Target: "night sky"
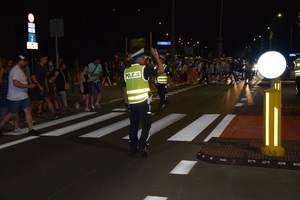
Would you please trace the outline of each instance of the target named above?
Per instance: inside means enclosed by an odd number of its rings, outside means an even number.
[[[143,37],[148,41],[152,33],[154,47],[157,40],[170,41],[170,36],[165,36],[165,33],[171,33],[171,0],[154,0],[114,2],[101,1],[97,2],[87,0],[78,2],[62,0],[58,1],[28,0],[18,1],[14,0],[6,1],[2,0],[0,4],[1,9],[0,14],[1,29],[0,34],[0,56],[12,56],[17,54],[36,55],[40,52],[46,52],[50,57],[54,57],[56,53],[55,46],[55,37],[50,37],[50,19],[63,19],[64,25],[64,36],[57,39],[59,56],[70,62],[78,58],[83,62],[88,62],[95,56],[99,56],[103,59],[110,59],[114,53],[125,53],[125,40]],[[259,41],[258,34],[263,36],[263,45],[265,50],[269,49],[268,26],[272,27],[273,35],[272,48],[286,54],[292,50],[300,52],[300,43],[298,31],[295,24],[300,8],[300,0],[223,0],[222,35],[223,53],[227,56],[235,56],[249,45],[256,51],[262,46],[261,39]],[[176,41],[180,37],[192,43],[199,41],[199,49],[207,48],[206,52],[217,51],[218,38],[220,29],[221,0],[198,1],[186,0],[175,0],[175,35]],[[40,50],[27,50],[26,45],[27,39],[27,16],[30,11],[35,15],[36,37]],[[293,23],[293,29],[292,46],[291,43],[291,29]],[[277,18],[277,13],[283,13],[281,19]],[[176,49],[180,49],[180,45],[176,43]],[[252,40],[256,38],[256,43]]]

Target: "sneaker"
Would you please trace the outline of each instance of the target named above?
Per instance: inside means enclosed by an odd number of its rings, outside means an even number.
[[[21,128],[18,128],[14,130],[14,133],[17,135],[24,133],[23,132]]]
[[[94,108],[98,108],[97,109],[102,107],[100,106],[97,102],[94,107]]]
[[[56,112],[52,118],[53,119],[57,119],[60,115],[61,114]]]
[[[146,148],[142,149],[141,149],[139,153],[141,153],[139,154],[145,158],[149,156],[149,154],[146,150]]]
[[[84,111],[88,112],[92,110],[88,109],[90,108],[86,108]]]
[[[77,110],[80,109],[80,106],[78,102],[76,102],[75,105],[75,107]]]
[[[95,107],[94,106],[90,106],[91,109],[95,109]]]
[[[27,133],[29,136],[39,136],[41,133],[33,129],[31,130]]]

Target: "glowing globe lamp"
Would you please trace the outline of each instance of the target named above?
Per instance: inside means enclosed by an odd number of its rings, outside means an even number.
[[[274,51],[270,51],[265,53],[261,56],[260,57],[258,61],[258,70],[263,77],[271,79],[279,77],[285,70],[286,66],[286,61],[283,55],[278,52]]]

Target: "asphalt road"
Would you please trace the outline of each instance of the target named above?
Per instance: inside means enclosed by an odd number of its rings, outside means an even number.
[[[169,200],[181,199],[198,200],[254,200],[276,199],[295,200],[300,199],[300,173],[296,170],[276,169],[242,166],[214,164],[208,163],[198,160],[196,156],[205,141],[226,116],[235,113],[238,105],[244,112],[250,104],[261,108],[261,98],[255,90],[264,89],[267,85],[244,85],[243,81],[236,84],[212,84],[208,85],[190,84],[180,85],[169,88],[168,98],[170,103],[165,109],[159,111],[157,94],[154,90],[152,134],[148,148],[150,155],[147,159],[137,155],[133,159],[129,155],[128,135],[129,113],[123,107],[122,90],[120,84],[113,87],[104,87],[101,109],[91,112],[87,112],[72,110],[55,120],[51,120],[48,116],[41,118],[35,117],[34,127],[44,133],[38,137],[24,135],[6,135],[0,138],[0,200],[7,200],[126,200],[140,200],[144,199]],[[246,95],[252,95],[253,102],[243,104],[239,102]],[[76,92],[68,94],[71,106],[79,96]],[[293,85],[283,85],[283,91],[286,87],[291,94]],[[296,107],[299,99],[295,99],[292,104]]]

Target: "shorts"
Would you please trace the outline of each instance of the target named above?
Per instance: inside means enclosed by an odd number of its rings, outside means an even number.
[[[98,93],[102,93],[102,86],[100,82],[101,81],[96,82],[92,82],[94,81],[90,82],[90,95],[94,95],[95,93],[95,91],[96,89]]]
[[[20,110],[18,109],[22,109],[22,110],[28,107],[30,107],[30,102],[28,98],[23,100],[19,100],[13,101],[14,100],[9,100],[9,105],[8,103],[9,108],[8,109],[10,113],[16,113]]]
[[[49,96],[49,92],[47,91],[42,91],[38,89],[40,88],[36,87],[32,89],[32,99],[34,100],[38,100],[40,101],[45,99],[46,95]]]

